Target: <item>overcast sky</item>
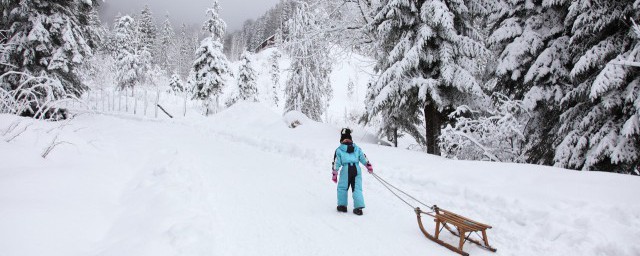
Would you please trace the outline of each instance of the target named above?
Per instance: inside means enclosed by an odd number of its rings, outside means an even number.
[[[102,3],[101,17],[102,21],[111,24],[118,13],[127,14],[136,14],[140,12],[145,5],[149,5],[158,23],[164,22],[164,15],[168,12],[174,27],[178,27],[183,23],[190,25],[195,24],[199,26],[206,20],[205,12],[208,7],[212,6],[212,0],[106,0]],[[228,26],[228,31],[232,31],[241,28],[243,22],[247,19],[256,18],[262,14],[271,7],[275,6],[279,0],[219,0],[221,8],[221,16]]]

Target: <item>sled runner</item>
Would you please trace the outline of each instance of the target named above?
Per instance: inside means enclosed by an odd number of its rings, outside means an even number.
[[[433,212],[424,212],[419,207],[415,208],[418,223],[421,230],[427,238],[455,252],[465,256],[470,255],[463,251],[463,245],[468,241],[478,245],[483,248],[496,253],[497,250],[489,245],[486,230],[492,228],[491,226],[477,222],[454,213],[441,209],[434,205],[432,208]],[[459,241],[458,248],[439,239],[440,234],[443,229],[446,229],[454,235],[459,237]],[[428,233],[424,227],[421,216],[423,214],[433,217],[436,224],[435,231],[435,236]],[[481,233],[482,242],[472,239],[470,235]],[[449,225],[454,226],[455,230],[451,227]]]

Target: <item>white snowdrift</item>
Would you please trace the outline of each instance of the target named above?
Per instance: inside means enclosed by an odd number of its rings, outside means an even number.
[[[0,114],[0,255],[294,255],[456,255],[446,249],[424,238],[418,229],[413,211],[388,192],[369,175],[364,175],[365,215],[341,214],[335,211],[335,186],[330,180],[330,163],[339,138],[339,127],[307,121],[295,129],[289,128],[282,116],[263,104],[240,103],[210,118],[194,118],[160,121],[108,115],[81,115],[68,125],[55,129],[60,123],[41,122]],[[353,137],[369,157],[379,175],[427,202],[492,225],[487,235],[499,252],[493,254],[468,243],[464,249],[474,255],[640,255],[640,206],[636,197],[640,191],[640,178],[604,173],[579,172],[541,166],[448,160],[415,152],[377,145],[375,140],[362,140],[357,132]],[[10,142],[4,141],[12,135],[3,135],[6,128],[18,119],[22,125],[31,124],[24,133]],[[45,159],[39,157],[57,133],[63,142]],[[454,237],[444,235],[445,239],[455,243]]]

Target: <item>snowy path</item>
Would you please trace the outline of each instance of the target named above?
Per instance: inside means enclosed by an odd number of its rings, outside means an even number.
[[[152,131],[156,135],[138,136],[132,133],[129,138],[104,138],[113,141],[128,141],[133,144],[161,150],[155,152],[136,149],[139,154],[124,157],[147,159],[140,176],[133,180],[123,202],[127,206],[102,246],[108,249],[99,255],[120,255],[125,254],[148,255],[178,255],[184,254],[207,255],[213,254],[230,255],[258,255],[268,251],[270,255],[357,255],[363,253],[375,255],[401,254],[408,255],[429,251],[447,252],[425,243],[425,239],[418,234],[410,208],[399,210],[391,208],[386,212],[367,211],[365,216],[359,217],[352,214],[340,214],[335,211],[335,188],[324,168],[330,160],[330,155],[323,165],[277,153],[266,151],[262,148],[231,140],[226,136],[199,130],[194,127],[184,126],[177,133],[161,127],[140,130]],[[367,198],[371,205],[384,205],[383,200],[394,200],[384,193],[382,198]],[[389,232],[398,227],[400,222],[406,224],[395,234]],[[171,136],[171,140],[149,140],[144,138],[158,138]],[[138,233],[135,228],[144,232]]]
[[[335,212],[335,186],[330,180],[330,159],[336,144],[338,128],[320,124],[307,124],[293,130],[286,127],[278,115],[253,105],[243,105],[212,118],[171,121],[142,120],[123,116],[86,115],[78,118],[62,137],[73,142],[75,146],[60,147],[46,160],[39,159],[40,147],[48,142],[43,128],[12,143],[0,144],[0,155],[7,156],[0,172],[0,256],[41,255],[395,255],[456,255],[429,241],[420,233],[412,210],[394,197],[366,173],[364,178],[365,216]],[[539,166],[452,161],[413,152],[368,144],[361,145],[376,167],[377,173],[422,199],[494,226],[488,237],[499,253],[489,253],[469,243],[464,249],[473,255],[640,255],[640,247],[635,243],[640,237],[640,208],[635,197],[640,190],[640,180],[625,176],[600,173],[581,173]],[[444,236],[454,243],[454,237]]]

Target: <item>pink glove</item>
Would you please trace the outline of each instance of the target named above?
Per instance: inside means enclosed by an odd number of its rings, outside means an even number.
[[[366,167],[369,173],[372,174],[373,172],[373,168],[370,162],[367,162]]]
[[[337,183],[337,179],[338,173],[335,169],[332,171],[332,181],[335,183]]]

